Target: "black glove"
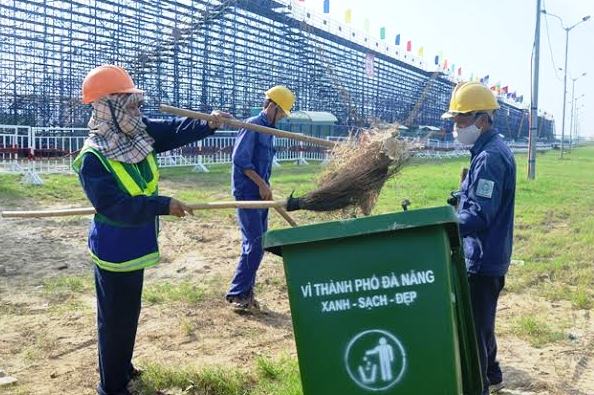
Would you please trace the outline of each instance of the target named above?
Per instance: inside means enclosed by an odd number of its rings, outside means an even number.
[[[453,191],[450,193],[450,197],[447,199],[447,203],[452,206],[455,207],[457,207],[459,202],[459,198],[461,193],[460,191]]]
[[[293,191],[287,200],[287,204],[286,209],[288,211],[294,211],[302,209],[301,204],[300,198],[297,197],[293,197]]]

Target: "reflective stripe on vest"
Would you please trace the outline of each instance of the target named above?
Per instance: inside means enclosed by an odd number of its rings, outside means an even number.
[[[119,263],[114,263],[102,260],[98,257],[90,250],[89,251],[93,262],[102,269],[107,271],[114,272],[129,272],[142,269],[153,266],[159,263],[160,258],[160,254],[158,251],[135,259]]]
[[[156,160],[156,157],[154,153],[149,154],[146,158],[151,174],[150,182],[146,182],[142,175],[138,164],[128,164],[113,160],[107,158],[95,149],[87,147],[83,149],[74,161],[72,167],[78,174],[82,165],[82,161],[85,154],[90,153],[94,154],[101,162],[106,169],[115,176],[121,188],[131,196],[138,196],[140,195],[151,196],[156,194],[159,180],[159,172]]]
[[[85,154],[93,154],[98,158],[106,170],[112,174],[117,181],[121,189],[131,196],[150,196],[157,195],[158,189],[159,172],[154,152],[145,157],[150,171],[150,180],[148,183],[144,178],[140,168],[139,164],[130,164],[108,159],[98,151],[88,147],[83,149],[74,161],[72,166],[75,172],[79,173],[82,166],[82,162]],[[160,259],[159,249],[143,256],[130,260],[116,263],[103,260],[89,250],[92,260],[97,266],[104,270],[114,272],[129,272],[145,268],[156,265]],[[101,222],[105,223],[104,216],[99,213],[95,214],[95,220]],[[118,228],[118,224],[112,221],[108,221],[109,225]]]

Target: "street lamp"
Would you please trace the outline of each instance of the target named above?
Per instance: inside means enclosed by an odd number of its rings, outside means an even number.
[[[577,113],[579,109],[584,107],[583,104],[579,107],[577,107],[577,102],[585,96],[585,94],[583,94],[572,100],[572,110],[570,126],[570,148],[573,143],[572,135],[573,137],[574,135],[579,142],[579,140],[577,137],[577,129],[578,131],[577,124]],[[575,106],[575,112],[573,109]],[[575,118],[575,123],[574,120],[574,116]]]
[[[563,159],[564,144],[565,128],[566,100],[567,88],[567,72],[568,52],[569,32],[573,29],[578,25],[590,19],[589,15],[582,18],[581,20],[569,27],[565,27],[562,18],[554,14],[549,13],[545,10],[542,10],[542,13],[552,16],[556,18],[560,21],[562,28],[566,31],[565,50],[565,56],[564,79],[563,107],[562,122],[562,126],[561,149],[561,159]]]
[[[573,142],[572,137],[573,123],[574,111],[574,107],[575,101],[578,99],[575,99],[575,82],[582,77],[586,76],[588,74],[585,72],[575,78],[571,78],[572,80],[572,106],[570,118],[570,129],[569,142],[569,146],[570,150],[571,150]],[[580,98],[584,96],[583,94]]]

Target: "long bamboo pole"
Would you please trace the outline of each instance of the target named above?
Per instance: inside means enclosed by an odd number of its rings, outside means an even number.
[[[231,118],[223,118],[225,124],[237,128],[243,128],[262,133],[309,143],[330,148],[334,148],[336,143],[327,140],[279,130],[274,128],[244,122]],[[160,111],[180,116],[209,121],[213,121],[214,117],[209,114],[179,108],[162,104],[160,106]]]
[[[221,202],[197,203],[187,205],[194,210],[221,209],[229,209],[236,208],[257,209],[270,208],[279,209],[283,211],[287,201],[225,201]],[[96,213],[95,208],[77,208],[73,209],[47,210],[19,211],[4,211],[0,212],[1,218],[29,218],[56,217],[84,215],[91,215]]]

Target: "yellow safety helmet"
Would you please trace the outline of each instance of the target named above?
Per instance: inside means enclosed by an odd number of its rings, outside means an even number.
[[[441,118],[444,119],[453,118],[455,115],[460,114],[483,111],[492,111],[500,108],[496,98],[490,89],[478,82],[466,82],[457,85],[453,90],[448,111],[443,114]]]
[[[281,108],[286,114],[288,116],[296,100],[295,94],[291,90],[286,87],[281,85],[278,85],[271,88],[265,92],[265,97],[271,100]]]

